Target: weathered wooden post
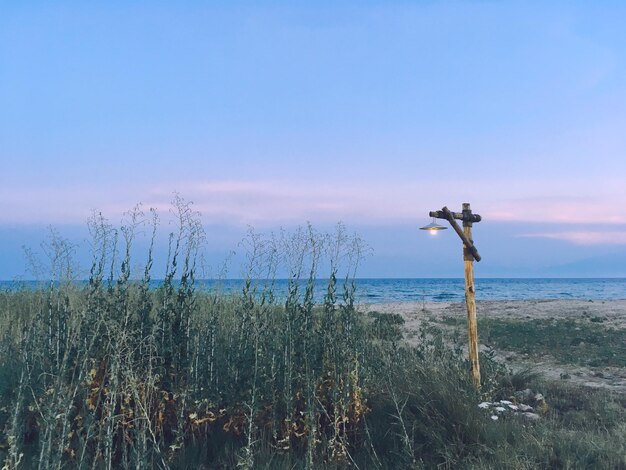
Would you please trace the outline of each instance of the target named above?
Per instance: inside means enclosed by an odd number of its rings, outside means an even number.
[[[481,382],[479,359],[477,323],[477,318],[474,283],[474,271],[473,266],[474,256],[465,244],[463,250],[464,256],[465,292],[466,303],[468,322],[469,357],[470,355],[472,377],[475,387],[479,390]],[[472,231],[472,215],[469,203],[463,203],[463,232],[466,237],[473,246]]]
[[[443,207],[441,211],[433,211],[429,213],[430,217],[439,218],[448,220],[452,227],[459,236],[463,242],[464,269],[465,287],[465,294],[468,322],[469,357],[470,357],[472,381],[477,390],[480,389],[481,380],[479,359],[476,304],[475,297],[474,279],[473,260],[480,261],[481,257],[473,243],[472,234],[472,224],[481,221],[481,217],[477,214],[472,214],[471,208],[469,203],[464,203],[463,208],[461,213],[453,213],[447,207]],[[460,228],[455,219],[463,220],[463,229]],[[427,226],[424,230],[433,230]]]

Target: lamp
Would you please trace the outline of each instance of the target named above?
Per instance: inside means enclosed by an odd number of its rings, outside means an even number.
[[[420,228],[420,230],[434,231],[445,230],[447,229],[447,227],[440,225],[436,223],[435,217],[433,217],[431,223],[425,226]]]

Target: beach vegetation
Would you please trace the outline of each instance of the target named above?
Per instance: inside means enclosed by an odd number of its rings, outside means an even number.
[[[596,367],[607,366],[626,368],[626,329],[608,325],[604,319],[600,321],[595,317],[588,318],[583,315],[576,315],[574,311],[571,318],[542,318],[521,320],[500,318],[480,318],[481,342],[498,349],[526,355],[535,359],[547,356],[562,364]],[[446,317],[442,323],[456,328],[459,335],[463,336],[464,318]]]
[[[203,289],[198,282],[201,249],[208,239],[192,205],[177,195],[171,207],[175,225],[168,238],[169,252],[161,282],[154,288],[154,248],[159,218],[154,210],[145,215],[139,206],[129,213],[119,229],[98,213],[89,222],[93,258],[85,283],[75,282],[81,275],[72,258],[74,246],[55,232],[46,252],[47,276],[39,287],[0,291],[0,460],[5,469],[36,468],[152,468],[307,468],[626,468],[624,400],[598,392],[584,393],[543,382],[535,373],[513,373],[486,352],[481,354],[484,380],[480,391],[475,389],[468,374],[469,364],[459,344],[451,345],[440,330],[419,331],[415,347],[403,341],[403,317],[375,312],[362,314],[355,302],[356,270],[365,249],[362,240],[339,225],[333,233],[319,233],[310,224],[291,233],[264,236],[251,229],[242,244],[246,255],[240,290],[236,295]],[[541,390],[547,399],[539,420],[530,422],[512,414],[494,420],[479,406],[480,402],[507,399],[526,387]],[[274,281],[283,269],[289,281],[286,298],[278,297]],[[147,233],[150,241],[147,253],[136,253],[134,247],[139,232]],[[327,279],[322,302],[314,302],[316,279]]]

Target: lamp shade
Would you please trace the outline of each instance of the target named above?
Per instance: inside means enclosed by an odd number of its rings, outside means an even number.
[[[425,226],[420,228],[420,230],[426,230],[430,231],[443,230],[447,229],[447,227],[440,225],[436,223],[435,218],[433,218],[433,221],[429,224]]]

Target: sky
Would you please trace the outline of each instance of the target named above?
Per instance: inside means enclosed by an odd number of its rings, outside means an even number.
[[[215,265],[236,247],[250,225],[265,233],[310,223],[324,231],[340,221],[370,244],[371,251],[358,274],[362,277],[462,277],[461,243],[451,229],[431,237],[417,228],[430,222],[427,212],[447,206],[458,212],[466,201],[484,220],[474,226],[474,239],[483,259],[475,268],[477,277],[626,277],[626,38],[624,2],[364,1],[167,2],[163,1],[26,2],[0,1],[0,280],[26,275],[22,245],[38,250],[50,227],[82,247],[87,237],[86,220],[95,209],[115,223],[138,202],[166,214],[174,191],[195,204],[207,229],[207,256]]]

